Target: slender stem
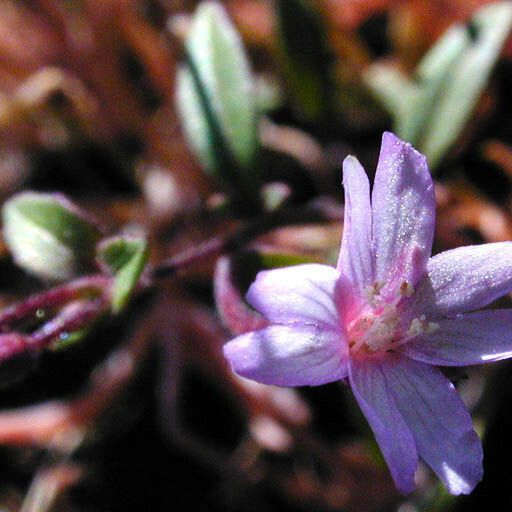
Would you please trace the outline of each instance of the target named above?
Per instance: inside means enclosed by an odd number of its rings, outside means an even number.
[[[33,349],[39,349],[47,345],[60,336],[80,329],[86,326],[92,321],[96,319],[109,308],[109,303],[103,298],[99,298],[95,300],[73,305],[69,309],[64,309],[61,313],[45,324],[30,336],[30,347]]]
[[[138,370],[140,361],[145,357],[153,339],[153,334],[158,326],[162,313],[153,305],[148,314],[144,313],[144,320],[138,322],[128,339],[112,352],[89,377],[89,385],[76,397],[68,401],[56,400],[11,410],[0,410],[0,445],[10,444],[17,445],[35,445],[68,451],[70,446],[76,446],[77,438],[76,434],[89,424],[112,403]]]
[[[0,312],[0,330],[5,331],[12,323],[23,319],[41,309],[54,307],[71,301],[79,298],[88,293],[95,292],[101,293],[111,283],[111,278],[98,274],[84,277],[41,293],[30,297],[23,301],[6,308]]]
[[[109,301],[105,298],[101,297],[90,301],[72,304],[63,310],[55,317],[46,323],[38,330],[31,334],[23,334],[15,332],[0,335],[0,363],[16,356],[24,352],[40,350],[65,333],[76,331],[86,326],[96,319],[109,309]]]
[[[301,209],[285,209],[269,213],[257,220],[243,225],[225,236],[213,238],[189,250],[163,261],[151,269],[148,276],[150,281],[174,277],[180,272],[194,265],[217,257],[221,254],[234,252],[259,236],[275,229],[289,225],[303,224],[334,220],[339,220],[341,216],[340,209],[331,203],[324,201],[316,201]]]

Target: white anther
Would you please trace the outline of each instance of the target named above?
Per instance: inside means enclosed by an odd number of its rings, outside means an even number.
[[[371,285],[365,287],[363,291],[366,299],[369,305],[373,308],[377,307],[377,303],[380,293],[380,292],[385,285],[385,282],[381,281],[377,281]]]
[[[414,318],[411,323],[407,332],[408,337],[413,337],[417,336],[421,334],[429,334],[436,331],[439,327],[439,324],[432,322],[427,322],[425,315],[421,315],[419,318]]]

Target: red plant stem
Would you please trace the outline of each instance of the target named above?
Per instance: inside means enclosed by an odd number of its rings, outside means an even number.
[[[63,334],[72,332],[81,329],[96,319],[109,309],[109,303],[104,297],[89,301],[75,304],[63,311],[44,325],[38,330],[31,334],[23,334],[15,332],[0,335],[0,363],[16,356],[24,352],[40,350]]]
[[[29,337],[30,341],[30,348],[35,349],[39,349],[50,343],[63,334],[71,333],[84,327],[96,319],[109,308],[109,304],[107,300],[103,298],[99,298],[93,301],[90,301],[79,304],[69,310],[65,310],[48,322],[43,325],[43,327],[36,331]]]
[[[27,350],[39,350],[50,343],[63,333],[72,332],[84,327],[104,313],[109,307],[108,292],[114,278],[98,274],[81,278],[31,297],[0,312],[0,332],[11,332],[0,340],[0,362]],[[264,218],[246,224],[225,236],[213,238],[193,248],[164,261],[144,274],[140,281],[140,287],[145,288],[152,285],[158,279],[173,277],[198,263],[207,261],[224,253],[232,253],[264,233],[286,225],[302,224],[336,219],[340,217],[339,208],[326,201],[315,201],[302,210],[293,209],[281,210],[269,213]],[[28,317],[38,310],[64,305],[81,298],[89,293],[96,293],[98,297],[82,303],[60,313],[30,336],[11,331],[10,324]]]
[[[33,314],[40,309],[49,308],[63,304],[79,298],[88,292],[104,292],[111,282],[111,278],[99,274],[84,277],[41,293],[30,297],[23,301],[6,308],[0,312],[0,330],[5,331],[9,325],[26,317]]]
[[[296,209],[289,209],[272,212],[254,222],[246,224],[225,236],[213,238],[189,250],[163,261],[151,269],[148,275],[150,281],[174,277],[189,267],[216,257],[224,253],[233,253],[257,237],[275,229],[288,225],[295,225],[338,220],[342,217],[340,208],[327,201],[317,201],[307,205],[307,207],[300,210]]]
[[[29,445],[54,448],[66,451],[76,442],[76,434],[96,419],[121,392],[137,371],[138,363],[146,354],[153,338],[152,336],[158,326],[160,320],[155,307],[137,326],[126,342],[119,348],[113,351],[89,377],[89,384],[81,394],[68,401],[56,400],[10,410],[0,410],[0,445]]]
[[[224,237],[216,237],[170,258],[157,265],[144,274],[141,283],[148,281],[150,286],[155,280],[173,277],[192,266],[225,253],[230,253],[236,251],[255,238],[269,231],[286,225],[301,224],[337,219],[340,217],[339,208],[325,201],[318,201],[309,204],[304,210],[282,210],[269,213],[262,219],[245,225]],[[8,331],[11,324],[33,314],[38,310],[62,305],[77,299],[88,293],[96,293],[104,296],[115,278],[99,274],[93,274],[62,285],[28,298],[7,308],[0,312],[0,332]]]

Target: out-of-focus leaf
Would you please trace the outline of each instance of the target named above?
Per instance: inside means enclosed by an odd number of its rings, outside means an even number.
[[[253,92],[253,79],[241,40],[222,6],[214,2],[204,2],[197,8],[186,43],[187,63],[179,71],[177,89],[177,105],[189,142],[206,170],[232,183],[237,181],[233,174],[241,171],[249,176],[253,170],[254,161],[258,148],[258,121],[256,101]]]
[[[16,263],[29,272],[46,279],[63,280],[71,278],[82,270],[86,264],[91,262],[99,235],[98,229],[84,217],[77,207],[61,195],[26,192],[15,196],[5,203],[2,213],[4,237]]]
[[[119,312],[126,306],[144,268],[148,257],[148,248],[145,240],[120,237],[116,237],[102,242],[98,248],[98,253],[97,257],[100,264],[116,277],[115,279],[111,294],[111,298],[112,308],[115,313]]]
[[[454,25],[426,55],[418,67],[413,80],[409,80],[397,70],[388,66],[380,65],[372,66],[365,75],[366,81],[377,97],[394,117],[395,123],[394,129],[399,136],[415,145],[420,151],[426,154],[432,169],[437,166],[460,134],[470,117],[486,84],[512,25],[512,2],[502,2],[485,6],[476,13],[469,25]]]
[[[291,190],[289,186],[283,183],[277,182],[266,184],[262,189],[262,200],[266,211],[274,211],[282,207],[291,196]]]
[[[451,78],[450,74],[467,47],[467,30],[462,27],[457,27],[446,33],[441,42],[433,47],[420,63],[416,71],[415,80],[410,86],[409,95],[402,95],[402,100],[399,104],[400,114],[396,119],[396,131],[404,139],[419,144],[421,140],[430,137],[429,125],[432,121],[432,116],[437,114],[443,92],[443,88]],[[430,157],[429,161],[432,165],[431,155],[427,155]]]
[[[142,247],[146,247],[146,242],[140,239],[123,236],[116,236],[102,241],[97,248],[97,259],[99,264],[103,270],[113,275],[119,272],[124,266],[128,264],[135,254],[139,253]]]
[[[397,123],[406,115],[405,105],[406,101],[413,92],[413,87],[409,78],[401,71],[395,67],[387,64],[382,64],[376,63],[368,68],[365,74],[365,78],[366,82],[370,87],[378,101],[382,104],[384,108],[392,114],[395,118]]]
[[[282,106],[284,98],[283,97],[283,92],[278,83],[263,75],[262,75],[257,78],[255,85],[255,96],[257,108],[260,113],[263,114],[270,112],[277,109]]]
[[[302,117],[308,121],[315,122],[323,120],[333,108],[334,87],[332,73],[332,58],[325,38],[326,28],[322,22],[320,13],[316,11],[309,0],[277,0],[276,7],[281,50],[283,55],[285,76],[295,108]]]
[[[450,79],[443,88],[441,97],[429,125],[428,136],[424,138],[419,149],[429,155],[432,165],[436,165],[454,141],[468,120],[489,78],[492,69],[511,29],[512,23],[512,2],[503,2],[489,5],[478,11],[473,19],[472,24],[466,32],[467,40],[467,46],[463,54],[456,62],[451,74]]]

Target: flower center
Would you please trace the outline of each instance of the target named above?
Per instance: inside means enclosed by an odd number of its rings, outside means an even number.
[[[365,291],[366,304],[364,304],[359,315],[348,325],[348,332],[349,348],[352,353],[364,351],[372,353],[386,350],[391,350],[421,334],[434,332],[440,326],[433,322],[428,322],[425,315],[413,319],[407,327],[400,320],[400,311],[398,306],[402,299],[411,297],[414,292],[411,282],[403,281],[399,287],[394,297],[385,299],[379,294],[384,287],[384,283],[376,283],[368,287]]]

